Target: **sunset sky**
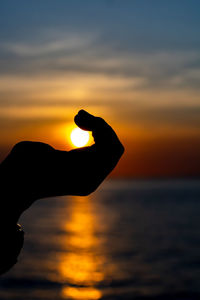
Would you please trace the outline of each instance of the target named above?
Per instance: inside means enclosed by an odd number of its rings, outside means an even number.
[[[148,177],[193,176],[200,175],[200,19],[200,0],[106,0],[42,0],[38,1],[26,0],[0,0],[0,161],[4,158],[15,143],[21,140],[36,140],[51,144],[54,148],[70,150],[72,146],[69,137],[73,126],[73,116],[82,108],[93,114],[103,117],[115,129],[126,149],[125,154],[112,176],[135,177]]]

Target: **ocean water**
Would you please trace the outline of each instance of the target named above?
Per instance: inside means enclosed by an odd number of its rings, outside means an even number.
[[[25,232],[25,244],[16,266],[0,279],[0,299],[31,300],[35,299],[48,300],[75,299],[79,300],[112,299],[200,299],[200,181],[175,180],[141,181],[107,181],[101,185],[97,191],[88,197],[62,197],[39,200],[23,216],[20,221]]]

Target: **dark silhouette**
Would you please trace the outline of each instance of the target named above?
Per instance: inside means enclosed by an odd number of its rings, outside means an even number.
[[[72,150],[68,152],[57,150],[47,144],[36,142],[23,141],[15,145],[10,153],[0,166],[1,198],[0,204],[1,220],[0,274],[4,273],[16,263],[18,255],[23,245],[23,232],[17,223],[22,213],[36,200],[47,197],[66,195],[79,195],[83,196],[88,195],[93,192],[113,169],[116,165],[124,151],[124,148],[112,128],[101,118],[93,116],[82,109],[75,117],[75,123],[82,129],[92,131],[95,143],[90,147],[85,147]]]

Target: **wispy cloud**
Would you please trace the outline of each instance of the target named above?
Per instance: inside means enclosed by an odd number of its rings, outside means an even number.
[[[111,85],[114,77],[116,80],[116,89],[118,86],[118,78],[121,78],[121,82],[124,82],[124,87],[126,87],[125,78],[129,83],[132,79],[133,84],[132,88],[149,89],[172,88],[199,89],[200,85],[200,55],[198,51],[185,50],[179,51],[157,51],[140,53],[130,48],[125,50],[119,49],[111,43],[102,44],[101,36],[78,33],[74,34],[60,33],[58,38],[55,32],[52,36],[48,33],[48,38],[43,35],[33,39],[34,41],[30,42],[26,41],[5,43],[0,46],[0,75],[6,76],[16,74],[22,76],[38,77],[49,78],[50,76],[55,78],[73,76],[83,77],[96,76],[96,82],[98,85],[98,77],[110,78]],[[13,64],[7,64],[10,59]]]
[[[95,114],[101,115],[111,122],[127,143],[127,164],[131,170],[132,152],[138,147],[138,153],[144,152],[144,158],[150,156],[149,145],[153,154],[151,161],[160,155],[166,156],[168,149],[172,149],[171,158],[174,154],[174,146],[177,150],[177,159],[182,154],[182,148],[193,140],[188,151],[188,158],[199,152],[200,121],[200,65],[199,4],[197,0],[149,1],[141,0],[127,1],[125,5],[120,1],[68,1],[16,1],[6,0],[1,5],[0,14],[1,26],[0,49],[0,148],[4,143],[6,147],[21,139],[41,140],[59,146],[66,143],[63,133],[59,136],[57,129],[65,130],[66,122],[71,122],[78,109],[85,108]],[[139,144],[142,139],[147,141],[144,147]],[[185,142],[179,144],[177,136]],[[133,164],[135,170],[136,160]]]
[[[88,48],[88,45],[91,45],[94,39],[91,35],[87,34],[83,35],[79,35],[68,33],[63,34],[57,33],[55,38],[48,37],[49,34],[40,36],[40,38],[35,40],[28,43],[23,41],[21,42],[7,42],[1,45],[1,48],[5,51],[12,53],[17,56],[28,57],[40,57],[44,55],[58,54],[64,52],[66,53],[76,51],[80,49]]]

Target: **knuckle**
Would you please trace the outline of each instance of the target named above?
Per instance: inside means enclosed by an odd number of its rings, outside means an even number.
[[[12,152],[17,152],[15,151],[19,152],[17,151],[22,151],[28,147],[29,142],[25,141],[21,141],[16,144],[15,145],[12,150]]]

